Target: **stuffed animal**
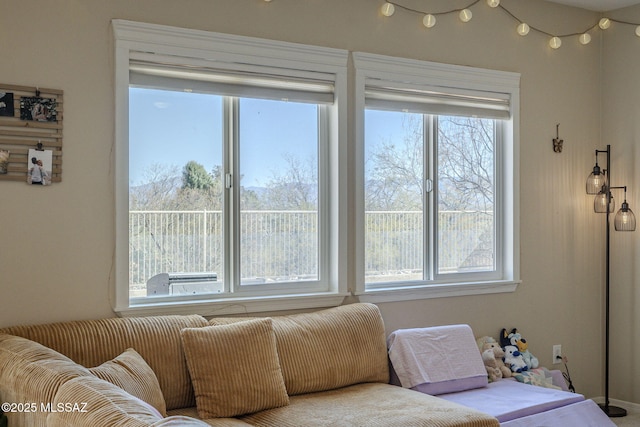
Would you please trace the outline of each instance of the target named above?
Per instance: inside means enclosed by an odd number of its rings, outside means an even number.
[[[482,359],[488,376],[489,382],[493,382],[501,378],[502,378],[502,371],[498,368],[498,364],[496,358],[492,349],[486,349],[482,354]]]
[[[495,366],[500,372],[499,376],[496,372],[497,378],[507,378],[511,376],[511,369],[503,363],[504,352],[497,341],[493,337],[485,336],[476,340],[480,353],[481,353],[489,374],[490,379],[492,375],[489,373],[489,369],[494,367],[492,360],[495,360]],[[492,358],[489,354],[488,351],[494,354]]]
[[[517,347],[523,358],[526,364],[529,369],[534,369],[539,366],[539,362],[537,358],[528,350],[528,345],[527,341],[523,338],[516,328],[514,328],[508,333],[506,329],[502,329],[500,338],[502,347],[506,347],[508,345],[513,345]]]
[[[525,362],[517,347],[513,345],[508,345],[504,347],[505,356],[504,357],[504,363],[511,368],[512,372],[518,373],[529,370]]]

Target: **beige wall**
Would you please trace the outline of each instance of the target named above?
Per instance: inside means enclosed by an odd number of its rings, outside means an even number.
[[[634,35],[635,26],[614,24],[606,34],[602,58],[603,79],[602,90],[602,142],[612,144],[612,168],[613,172],[612,185],[627,185],[629,206],[636,213],[640,212],[640,102],[640,38]],[[611,378],[610,387],[616,398],[630,402],[640,402],[640,368],[637,363],[640,352],[640,280],[640,272],[635,264],[640,253],[640,240],[637,232],[632,234],[613,232],[611,237],[612,245],[611,308]],[[611,17],[632,22],[640,22],[640,5],[611,13]],[[620,202],[623,194],[618,192]]]
[[[551,366],[551,345],[562,344],[578,391],[590,396],[602,396],[602,222],[591,211],[591,199],[584,194],[584,181],[593,163],[593,150],[607,141],[600,138],[601,108],[601,38],[596,31],[592,43],[586,47],[569,38],[557,52],[547,47],[547,37],[532,33],[524,39],[515,34],[516,23],[502,11],[477,3],[471,23],[462,25],[455,16],[440,17],[437,27],[429,31],[420,26],[421,17],[398,10],[390,20],[379,16],[379,0],[274,0],[271,4],[256,0],[0,0],[0,78],[1,82],[64,89],[64,182],[37,190],[20,183],[0,182],[0,326],[113,316],[110,300],[113,284],[114,222],[113,65],[110,20],[116,18],[319,45],[374,53],[517,72],[521,73],[521,270],[523,282],[515,293],[380,304],[389,331],[399,328],[452,323],[469,323],[477,335],[496,335],[502,327],[518,327],[530,342],[530,349],[546,366]],[[508,5],[515,14],[548,31],[571,32],[589,27],[598,16],[594,13],[533,0],[509,0]],[[404,0],[404,4],[418,8],[430,4],[439,9],[468,4],[463,0]],[[624,310],[617,321],[637,318],[629,299],[633,294],[630,281],[626,295],[619,295]],[[617,158],[625,162],[629,175],[640,154],[616,145]],[[638,134],[636,119],[605,125],[633,136]],[[638,392],[632,393],[630,382],[620,385],[611,396],[640,401]],[[558,122],[566,146],[562,154],[553,153],[552,142]],[[616,69],[628,79],[638,74]],[[630,354],[624,365],[634,370]],[[616,239],[615,250],[625,244]]]

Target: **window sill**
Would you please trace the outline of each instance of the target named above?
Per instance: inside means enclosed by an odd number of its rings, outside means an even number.
[[[262,297],[243,297],[214,300],[186,301],[170,302],[164,301],[142,300],[125,307],[115,307],[114,311],[121,317],[164,315],[175,315],[198,314],[204,316],[212,316],[293,310],[332,307],[339,306],[349,294],[343,293],[321,293],[317,294],[307,294],[284,296]]]
[[[424,285],[398,288],[399,287],[392,287],[372,289],[356,294],[360,301],[373,303],[394,302],[421,299],[425,299],[486,294],[515,292],[521,281],[506,280],[506,281],[481,282],[469,283],[441,284]]]

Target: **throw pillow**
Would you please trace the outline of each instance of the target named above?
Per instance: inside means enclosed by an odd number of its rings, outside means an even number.
[[[289,401],[279,363],[275,337],[270,317],[236,323],[230,325],[183,329],[181,334],[186,358],[196,398],[198,413],[201,418],[230,417],[288,405]]]
[[[96,367],[89,369],[95,376],[119,387],[128,393],[142,400],[157,409],[163,417],[167,417],[166,410],[166,403],[158,382],[156,375],[143,358],[134,350],[134,349],[129,348],[119,356]]]
[[[547,369],[543,367],[530,370],[519,373],[514,373],[513,376],[518,381],[524,383],[542,387],[555,389],[562,390],[562,388],[557,386],[553,384],[553,378],[551,372]]]

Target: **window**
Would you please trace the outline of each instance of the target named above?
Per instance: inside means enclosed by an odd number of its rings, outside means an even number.
[[[230,313],[339,305],[346,294],[344,282],[344,239],[339,232],[344,192],[338,184],[344,116],[346,73],[346,52],[335,50],[116,20],[113,24],[116,41],[116,311],[127,313],[171,312]]]
[[[355,53],[358,157],[358,277],[356,293],[374,302],[410,298],[512,291],[518,282],[517,172],[514,167],[518,160],[517,129],[519,78],[516,74]]]

